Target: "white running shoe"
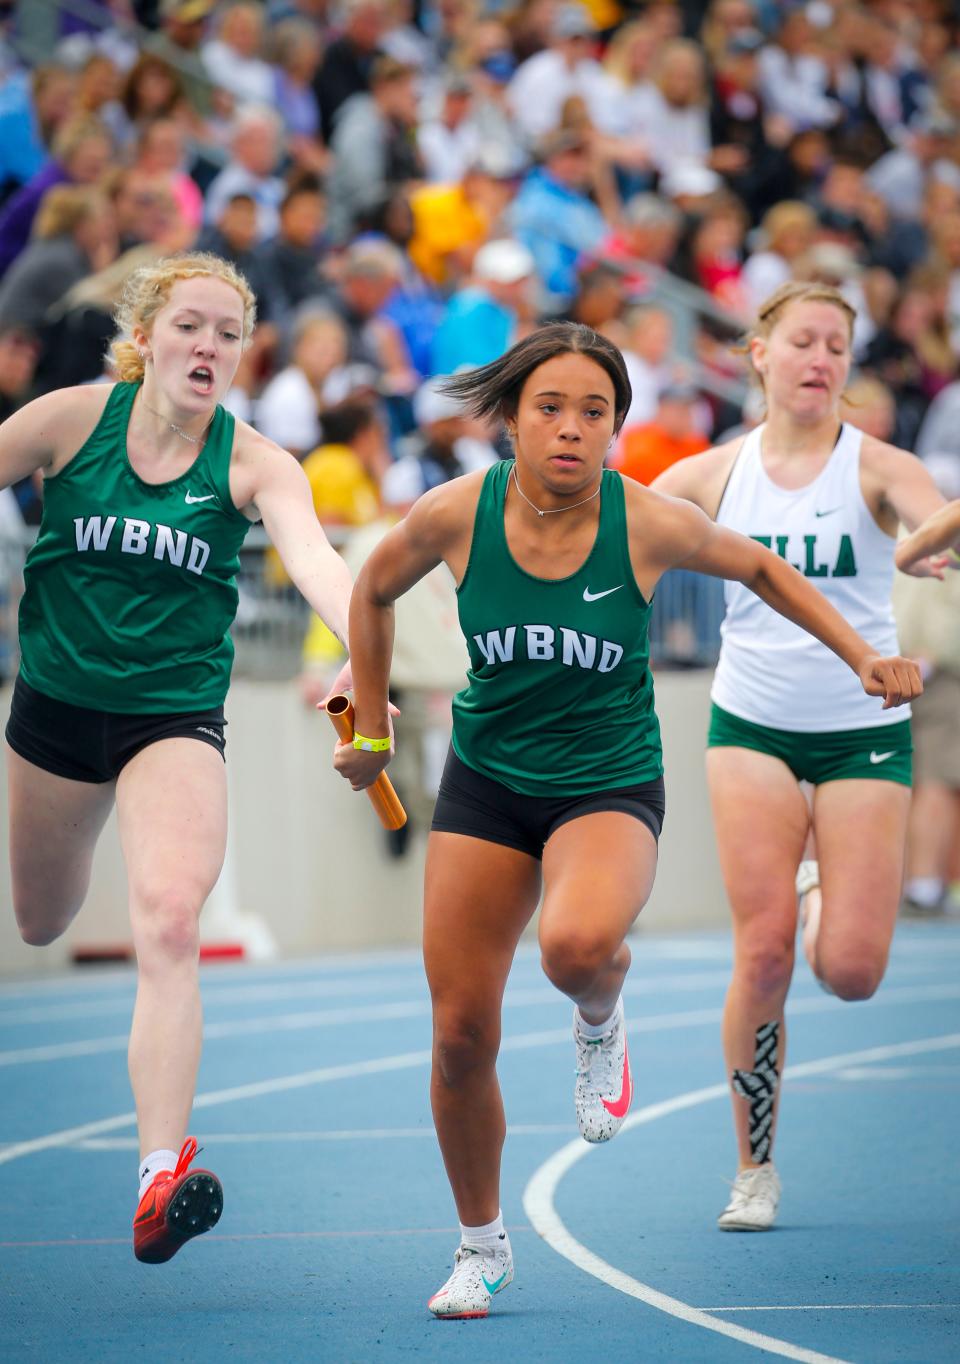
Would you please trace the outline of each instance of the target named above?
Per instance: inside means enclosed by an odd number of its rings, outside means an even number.
[[[773,1163],[767,1163],[738,1172],[732,1187],[730,1202],[718,1218],[718,1228],[727,1231],[763,1231],[772,1228],[777,1213],[781,1189],[779,1178]]]
[[[512,1255],[509,1240],[505,1236],[501,1249],[487,1250],[463,1244],[455,1252],[453,1272],[441,1289],[428,1300],[428,1308],[436,1317],[458,1319],[487,1317],[492,1297],[512,1282],[514,1275]]]
[[[607,1141],[619,1131],[632,1101],[633,1087],[628,1055],[622,1000],[619,999],[611,1030],[598,1038],[585,1037],[580,1031],[578,1009],[574,1009],[574,1033],[577,1063],[575,1087],[575,1104],[578,1127],[584,1139],[592,1143]]]

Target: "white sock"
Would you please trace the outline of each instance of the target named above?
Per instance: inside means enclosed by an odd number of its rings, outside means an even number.
[[[905,887],[905,893],[909,899],[926,908],[932,908],[938,904],[946,890],[945,883],[937,877],[915,877],[907,880]]]
[[[584,1020],[579,1008],[576,1008],[577,1029],[581,1036],[588,1038],[599,1038],[610,1032],[616,1023],[622,1010],[621,1000],[619,998],[611,1016],[605,1021],[595,1025]]]
[[[500,1210],[496,1219],[484,1226],[472,1227],[460,1223],[461,1243],[482,1250],[493,1251],[509,1249],[509,1243],[503,1223],[502,1210]]]
[[[172,1171],[176,1168],[178,1157],[177,1153],[168,1149],[158,1149],[148,1154],[141,1162],[139,1169],[139,1187],[138,1200],[141,1199],[155,1176],[160,1170],[168,1170]]]

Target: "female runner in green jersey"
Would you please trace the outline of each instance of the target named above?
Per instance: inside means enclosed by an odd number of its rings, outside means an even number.
[[[499,1172],[506,1123],[495,1071],[502,996],[515,949],[543,891],[539,939],[545,973],[573,1002],[577,1069],[575,1104],[580,1132],[591,1142],[614,1136],[626,1115],[632,1090],[620,993],[631,958],[626,935],[652,890],[663,809],[660,743],[648,662],[647,627],[651,594],[663,572],[676,565],[740,581],[829,646],[858,674],[864,690],[893,707],[922,690],[917,666],[899,657],[882,659],[800,574],[759,543],[713,524],[699,509],[603,470],[605,456],[628,411],[631,391],[621,355],[610,343],[579,324],[556,323],[533,333],[492,364],[448,383],[476,414],[501,417],[514,443],[515,459],[428,492],[374,550],[357,580],[349,616],[357,733],[353,746],[338,745],[334,764],[357,790],[370,785],[389,760],[387,697],[394,600],[442,561],[457,580],[460,618],[471,656],[466,688],[455,698],[453,742],[439,794],[426,865],[424,952],[434,1011],[433,1113],[462,1228],[453,1274],[428,1304],[438,1317],[486,1316],[492,1295],[512,1281],[514,1265],[499,1206]]]
[[[141,1188],[134,1228],[135,1255],[151,1264],[170,1258],[187,1238],[215,1224],[223,1204],[219,1181],[207,1171],[188,1170],[197,1142],[185,1139],[201,1049],[201,1009],[198,978],[198,915],[219,874],[225,851],[227,805],[222,707],[233,657],[229,629],[236,611],[238,551],[251,522],[262,519],[294,583],[334,632],[345,638],[351,578],[316,519],[308,482],[294,458],[220,407],[254,325],[254,298],[245,280],[225,260],[200,253],[162,261],[131,276],[119,318],[126,336],[113,347],[119,383],[55,391],[27,405],[0,427],[0,483],[7,485],[40,470],[44,477],[44,512],[38,540],[28,556],[21,613],[21,665],[7,730],[12,884],[16,919],[25,942],[45,946],[64,932],[84,902],[96,840],[114,803],[128,876],[130,914],[139,975],[128,1057],[140,1134]]]

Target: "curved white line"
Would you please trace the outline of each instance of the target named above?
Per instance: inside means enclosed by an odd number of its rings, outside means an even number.
[[[535,1172],[524,1191],[523,1206],[533,1226],[552,1248],[582,1270],[614,1288],[678,1319],[780,1356],[810,1364],[846,1364],[842,1360],[798,1347],[780,1339],[739,1327],[659,1291],[635,1279],[600,1258],[573,1237],[556,1212],[554,1197],[557,1187],[570,1168],[596,1148],[578,1138],[561,1149]],[[960,1033],[879,1047],[789,1066],[784,1074],[792,1078],[832,1071],[845,1066],[960,1047]],[[719,1083],[646,1107],[627,1118],[621,1132],[729,1094],[728,1085]]]

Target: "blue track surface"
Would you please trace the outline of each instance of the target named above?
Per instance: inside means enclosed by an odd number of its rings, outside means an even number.
[[[591,1149],[574,1137],[569,1005],[542,979],[534,951],[522,950],[508,988],[500,1069],[510,1127],[504,1165],[503,1205],[518,1275],[486,1321],[436,1322],[424,1302],[446,1277],[456,1241],[455,1217],[432,1128],[428,1102],[429,1008],[419,957],[407,953],[261,967],[209,967],[204,976],[206,1039],[193,1129],[226,1190],[220,1226],[161,1267],[138,1265],[129,1244],[138,1163],[124,1054],[135,981],[127,970],[0,987],[0,1360],[13,1361],[323,1361],[463,1360],[708,1362],[777,1358],[937,1364],[960,1357],[960,927],[947,923],[901,927],[887,978],[875,1001],[847,1006],[823,994],[801,964],[791,993],[788,1062],[777,1154],[784,1190],[779,1227],[767,1235],[723,1235],[714,1228],[735,1164],[719,1041],[719,1017],[731,959],[726,937],[637,938],[626,1000],[636,1091],[632,1116],[614,1143]]]

